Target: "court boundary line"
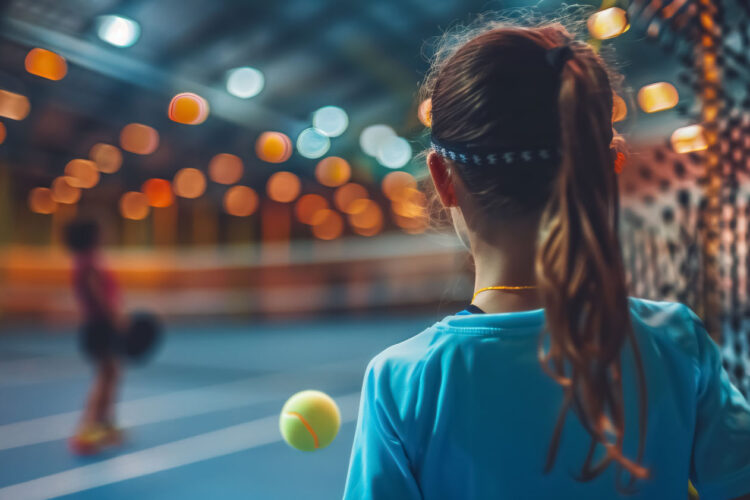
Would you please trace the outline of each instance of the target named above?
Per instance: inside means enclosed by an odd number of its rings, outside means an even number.
[[[279,414],[268,416],[126,454],[120,456],[0,488],[0,500],[39,500],[68,495],[208,460],[282,441],[278,425]],[[342,424],[354,421],[357,415],[360,395],[359,391],[334,398],[340,407]]]
[[[291,372],[273,372],[207,386],[185,389],[119,402],[116,409],[121,418],[120,425],[124,429],[202,415],[265,403],[280,399],[279,385],[274,385],[275,391],[269,391],[263,386],[290,381],[289,391],[293,391],[295,385],[299,385],[299,380],[318,375],[325,377],[328,370],[347,369],[364,369],[367,358],[352,358],[346,360],[336,361]],[[23,420],[0,425],[0,451],[49,442],[67,438],[73,430],[81,412],[77,410]],[[237,398],[236,391],[241,389],[248,394],[243,398]],[[201,404],[195,404],[196,398],[201,400]],[[205,399],[211,400],[210,405]]]

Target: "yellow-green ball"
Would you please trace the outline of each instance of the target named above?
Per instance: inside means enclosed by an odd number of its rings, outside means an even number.
[[[340,410],[332,398],[323,392],[312,390],[299,392],[290,397],[284,405],[281,412],[279,425],[281,433],[284,439],[290,446],[303,451],[312,451],[326,447],[333,441],[337,434],[340,426]]]

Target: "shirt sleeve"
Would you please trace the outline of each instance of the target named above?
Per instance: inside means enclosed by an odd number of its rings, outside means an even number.
[[[409,461],[402,442],[395,431],[391,418],[393,406],[386,402],[392,400],[388,386],[379,380],[382,369],[377,362],[371,362],[365,375],[356,430],[344,495],[344,500],[384,500],[388,499],[411,500],[422,499],[421,492],[411,470]]]
[[[720,352],[717,346],[707,333],[700,319],[690,310],[698,348],[698,360],[697,409],[691,468],[691,479],[699,493],[701,500],[737,498],[750,492],[750,407],[743,396],[731,383],[722,365]]]

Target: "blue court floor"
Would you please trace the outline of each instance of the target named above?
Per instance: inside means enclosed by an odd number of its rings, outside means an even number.
[[[0,499],[74,498],[79,499],[337,499],[342,495],[353,435],[362,375],[368,360],[383,348],[419,332],[436,318],[380,315],[278,323],[207,323],[170,325],[161,352],[149,365],[128,369],[118,408],[119,422],[126,432],[126,444],[117,450],[94,458],[79,458],[69,454],[66,441],[74,427],[89,383],[89,367],[79,358],[73,329],[17,327],[0,330]],[[343,422],[339,435],[329,448],[305,454],[286,446],[278,432],[278,414],[286,398],[304,388],[326,391],[339,403]]]

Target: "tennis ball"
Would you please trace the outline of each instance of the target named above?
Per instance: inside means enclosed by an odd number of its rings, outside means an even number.
[[[312,390],[305,390],[297,393],[290,397],[284,405],[281,412],[279,425],[281,433],[285,441],[291,446],[302,451],[312,451],[326,447],[333,441],[337,434],[340,426],[340,410],[332,398],[323,392]]]

